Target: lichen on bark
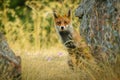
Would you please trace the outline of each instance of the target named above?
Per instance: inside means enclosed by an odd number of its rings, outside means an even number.
[[[114,60],[115,57],[117,53],[120,53],[120,1],[118,0],[82,0],[81,4],[79,6],[76,10],[76,11],[75,15],[80,18],[80,34],[86,41],[90,47],[94,56],[101,54],[105,54],[107,55],[109,60]]]

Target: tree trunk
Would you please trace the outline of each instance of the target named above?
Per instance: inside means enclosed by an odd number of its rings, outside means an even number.
[[[4,35],[0,33],[0,80],[6,80],[10,79],[15,80],[20,80],[21,78],[21,60],[19,56],[15,56],[14,52],[11,50],[4,36],[2,36]]]
[[[76,10],[76,11],[75,15],[81,19],[80,30],[80,34],[86,41],[90,47],[95,57],[99,55],[100,54],[102,55],[103,53],[109,57],[106,59],[113,60],[115,59],[116,54],[120,52],[120,0],[82,0],[81,4],[79,6]]]

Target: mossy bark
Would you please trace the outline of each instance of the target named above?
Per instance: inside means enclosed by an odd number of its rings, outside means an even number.
[[[79,6],[76,10],[75,14],[80,20],[80,34],[86,41],[90,47],[92,51],[94,56],[98,56],[100,54],[104,54],[109,58],[106,58],[113,61],[116,55],[116,54],[120,53],[120,0],[82,0],[82,1]]]
[[[21,60],[19,56],[15,56],[14,52],[11,50],[4,36],[2,36],[4,35],[0,33],[0,80],[9,80],[7,79],[14,80],[20,80],[21,78]]]

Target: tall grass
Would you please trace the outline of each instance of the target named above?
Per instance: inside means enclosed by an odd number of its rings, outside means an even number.
[[[119,80],[120,78],[120,71],[119,73],[120,67],[120,58],[118,58],[118,60],[117,64],[113,64],[112,66],[106,63],[102,64],[102,63],[100,64],[104,67],[100,68],[101,70],[102,71],[97,71],[93,69],[86,68],[85,70],[81,70],[80,72],[75,72],[69,69],[68,64],[67,66],[68,53],[63,49],[53,47],[46,50],[47,49],[45,49],[40,52],[39,52],[32,54],[27,52],[26,54],[26,52],[20,56],[22,56],[23,63],[22,61],[22,74],[23,72],[22,76],[23,80]]]

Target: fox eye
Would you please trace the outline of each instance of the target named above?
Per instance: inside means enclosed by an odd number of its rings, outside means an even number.
[[[58,20],[57,24],[61,24],[60,20],[59,22]]]
[[[67,21],[64,21],[65,24],[67,24]]]

